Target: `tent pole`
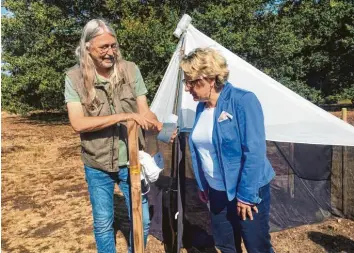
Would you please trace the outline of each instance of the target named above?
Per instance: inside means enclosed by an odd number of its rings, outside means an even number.
[[[289,173],[288,177],[288,183],[289,191],[291,198],[294,198],[295,192],[295,180],[294,171],[293,173]],[[292,165],[294,165],[294,143],[289,143],[289,153],[290,159],[289,159]],[[288,170],[290,172],[291,169],[289,167]]]
[[[180,222],[181,216],[183,216],[182,212],[179,212],[181,202],[180,197],[179,178],[179,171],[180,161],[182,156],[180,148],[180,134],[179,132],[172,145],[172,158],[171,171],[169,177],[168,185],[167,196],[169,200],[167,209],[168,223],[169,228],[171,233],[171,238],[170,245],[166,243],[167,248],[166,251],[175,253],[180,251],[180,243],[181,239],[179,236],[178,225]],[[177,85],[174,102],[173,111],[174,114],[178,115],[178,109],[181,102],[180,99],[180,95],[181,87],[180,87],[182,76],[182,72],[180,67],[178,71]],[[184,53],[184,42],[185,34],[184,32],[180,38],[181,43],[180,56],[180,60]],[[175,231],[175,220],[176,216],[178,220],[177,225],[177,231]],[[176,186],[173,187],[174,179],[176,179]],[[175,212],[176,206],[177,204],[177,208],[178,216]],[[177,198],[175,196],[177,191]]]
[[[184,157],[185,150],[181,150],[181,138],[184,138],[186,135],[179,133],[175,141],[173,146],[175,154],[174,158],[174,162],[175,170],[174,177],[177,177],[177,209],[178,213],[177,220],[177,233],[176,240],[177,238],[176,245],[176,253],[180,252],[183,245],[182,239],[183,237],[183,219],[184,221],[183,205],[184,201],[182,201],[183,196],[181,189],[181,180],[183,183],[185,178],[181,179],[185,175],[181,173],[185,171],[181,169],[181,164],[185,164],[181,161]],[[182,102],[182,98],[181,93],[183,92],[183,88],[181,85],[183,73],[181,68],[179,66],[178,72],[177,87],[176,92],[176,96],[174,108],[174,114],[178,115],[178,110],[180,107]],[[186,33],[184,31],[181,37],[182,42],[179,57],[180,61],[184,55],[185,37]]]
[[[176,88],[175,102],[174,106],[173,113],[177,115],[178,113],[178,108],[180,107],[181,101],[181,97],[180,95],[182,91],[183,87],[181,87],[182,76],[183,74],[181,69],[179,66],[178,72],[177,89]],[[184,55],[185,48],[185,34],[184,32],[181,38],[182,42],[182,43],[180,51],[180,61]]]
[[[348,183],[347,179],[348,177],[348,173],[347,169],[349,169],[348,166],[348,160],[347,147],[343,146],[342,147],[342,206],[343,204],[342,208],[344,216],[347,216],[348,214]],[[347,122],[347,108],[342,108],[342,117],[343,121]]]

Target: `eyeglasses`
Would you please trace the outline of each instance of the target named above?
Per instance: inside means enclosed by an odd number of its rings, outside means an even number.
[[[183,83],[186,87],[190,88],[194,88],[198,81],[202,80],[202,78],[198,78],[193,80],[189,80],[183,79],[182,81],[182,85]]]
[[[98,47],[100,54],[106,54],[109,50],[110,49],[114,52],[116,52],[118,47],[117,43],[115,43],[110,45],[106,44],[102,46]]]

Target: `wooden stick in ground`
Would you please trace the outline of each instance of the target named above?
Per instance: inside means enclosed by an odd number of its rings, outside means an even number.
[[[343,212],[344,216],[347,216],[348,214],[348,202],[349,204],[348,197],[348,183],[347,179],[348,171],[348,160],[347,147],[343,146],[342,149],[342,198]],[[342,108],[342,117],[343,121],[347,122],[347,108]]]
[[[342,108],[342,117],[343,121],[347,122],[347,108]]]
[[[129,160],[129,164],[131,191],[131,210],[133,229],[132,233],[133,235],[133,247],[135,253],[143,253],[144,251],[143,226],[142,228],[142,206],[141,185],[141,181],[140,174],[141,170],[138,155],[138,127],[135,121],[128,121],[127,127],[128,129],[128,138]]]

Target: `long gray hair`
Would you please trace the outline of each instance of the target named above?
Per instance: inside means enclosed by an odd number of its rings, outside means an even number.
[[[94,86],[95,79],[96,75],[96,69],[93,61],[89,53],[88,48],[90,45],[90,41],[96,37],[106,32],[110,33],[117,41],[117,37],[115,32],[112,28],[106,21],[99,19],[92,19],[87,23],[83,29],[79,45],[76,49],[75,53],[79,60],[80,68],[83,75],[83,82],[79,88],[83,91],[82,94],[84,95],[83,102],[86,106],[91,106],[95,107],[97,102],[96,93]],[[115,89],[122,77],[122,71],[119,64],[122,58],[119,48],[118,47],[115,53],[115,61],[113,67],[113,72],[110,77],[111,89]]]

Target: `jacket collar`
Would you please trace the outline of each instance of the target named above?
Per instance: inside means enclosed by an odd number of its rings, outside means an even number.
[[[228,100],[229,98],[230,91],[232,87],[232,85],[228,82],[226,82],[220,94],[219,99],[223,101]]]

